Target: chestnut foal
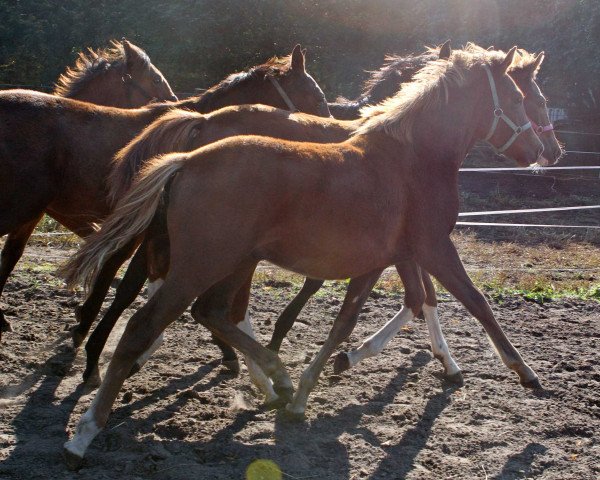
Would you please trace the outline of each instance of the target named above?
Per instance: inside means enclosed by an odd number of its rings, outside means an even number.
[[[256,105],[227,107],[207,115],[175,110],[159,118],[116,155],[114,168],[109,179],[110,197],[115,201],[126,193],[138,171],[147,160],[156,155],[178,151],[188,151],[229,136],[247,134],[257,134],[297,141],[332,143],[343,141],[361,124],[362,120],[346,121],[295,114],[268,107]],[[159,228],[159,221],[155,220],[151,232],[147,233],[116,293],[114,301],[86,343],[87,361],[83,379],[91,386],[100,384],[98,360],[109,334],[123,310],[133,301],[142,288],[147,276],[151,283],[165,277],[168,270],[168,236],[165,228]],[[545,100],[535,80],[536,74],[543,60],[543,54],[533,55],[519,49],[515,62],[509,69],[509,74],[523,93],[527,115],[542,125],[549,124]],[[424,314],[431,334],[433,352],[442,362],[448,379],[458,382],[462,381],[460,370],[449,353],[438,322],[434,287],[427,274],[423,272],[423,279],[428,295]],[[278,353],[282,341],[293,324],[302,308],[314,293],[320,289],[323,281],[308,278],[301,290],[278,318],[269,348]],[[547,129],[542,132],[536,130],[551,161],[556,161],[561,151],[553,132]],[[240,371],[236,352],[219,340],[215,339],[223,354],[223,365],[235,372]],[[390,338],[388,329],[387,341],[369,341],[360,349],[361,355],[372,355],[381,350]],[[359,362],[358,354],[345,358],[341,353],[334,366],[338,372]],[[429,52],[436,58],[448,58],[451,52],[447,42],[438,52]],[[138,370],[149,355],[145,355],[136,362],[134,370]]]
[[[342,308],[324,345],[301,377],[298,390],[286,408],[294,416],[303,416],[309,395],[325,363],[340,342],[352,332],[359,311],[383,268],[391,264],[420,265],[433,274],[483,324],[505,364],[519,375],[522,385],[538,386],[538,378],[504,334],[482,294],[471,284],[449,235],[455,224],[458,211],[457,176],[464,156],[478,139],[486,139],[525,167],[538,161],[544,149],[526,116],[521,93],[506,72],[513,61],[516,47],[507,54],[493,51],[454,51],[449,59],[429,63],[396,97],[370,109],[351,139],[341,144],[311,144],[248,136],[225,139],[189,153],[169,155],[150,163],[127,195],[122,198],[99,232],[92,235],[70,264],[68,281],[90,285],[105,259],[147,229],[162,202],[168,213],[167,225],[170,243],[170,269],[161,287],[130,320],[114,354],[105,378],[88,410],[80,420],[75,436],[64,445],[68,466],[79,467],[88,446],[106,422],[113,402],[135,361],[198,295],[191,314],[218,336],[254,360],[272,382],[281,402],[288,402],[293,391],[290,377],[275,353],[263,347],[234,324],[231,313],[245,311],[249,293],[249,279],[258,261],[263,259],[313,278],[352,278]]]

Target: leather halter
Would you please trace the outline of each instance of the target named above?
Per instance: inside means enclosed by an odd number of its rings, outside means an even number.
[[[299,112],[299,111],[295,106],[289,97],[279,83],[275,77],[268,75],[270,81],[282,98],[286,104],[288,108],[292,113]]]
[[[139,83],[134,80],[130,74],[127,73],[122,76],[122,80],[124,84],[129,88],[128,95],[131,96],[131,90],[135,90],[138,93],[148,101],[154,100],[156,97],[148,93]]]
[[[487,65],[483,65],[484,68],[487,74],[490,85],[494,108],[494,118],[490,129],[484,140],[487,141],[492,137],[496,130],[500,119],[504,121],[513,132],[513,134],[506,143],[500,147],[496,147],[493,145],[499,153],[503,153],[505,151],[512,145],[519,135],[532,127],[532,122],[530,121],[521,126],[518,126],[505,114],[500,106],[495,82],[491,70]]]

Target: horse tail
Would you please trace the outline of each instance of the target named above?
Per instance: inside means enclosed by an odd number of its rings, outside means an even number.
[[[175,152],[187,152],[197,147],[198,132],[205,119],[202,114],[185,110],[175,109],[160,117],[148,126],[135,138],[115,155],[111,172],[108,178],[108,198],[109,204],[113,209],[119,200],[130,188],[136,176],[146,162],[157,155]]]
[[[90,235],[77,253],[59,270],[59,274],[64,277],[68,286],[72,287],[82,283],[87,293],[93,285],[100,270],[109,258],[130,241],[148,228],[163,197],[163,192],[172,178],[182,167],[188,156],[184,154],[172,154],[161,157],[157,157],[148,162],[130,189],[118,202],[113,213],[109,215],[103,223],[101,229]]]

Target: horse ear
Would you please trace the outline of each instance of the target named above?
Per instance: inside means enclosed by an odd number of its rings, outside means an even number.
[[[447,60],[450,58],[451,52],[450,40],[448,40],[443,44],[442,44],[439,50],[439,58],[442,59]]]
[[[510,49],[505,58],[500,65],[500,70],[502,73],[506,73],[511,65],[514,59],[517,50],[517,46],[515,46]]]
[[[294,48],[291,55],[291,69],[297,72],[301,73],[305,72],[305,58],[300,45],[298,43]]]
[[[132,67],[134,65],[138,63],[145,63],[146,61],[143,51],[138,47],[132,44],[127,40],[123,37],[122,42],[125,56],[125,60],[128,67]]]
[[[545,56],[545,52],[543,51],[536,56],[534,63],[533,61],[532,76],[533,77],[535,77],[543,61]]]

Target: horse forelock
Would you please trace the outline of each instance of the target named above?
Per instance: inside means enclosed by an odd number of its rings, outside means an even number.
[[[412,81],[402,84],[399,92],[395,95],[377,105],[361,108],[362,125],[354,131],[354,135],[376,132],[383,132],[402,142],[411,142],[415,123],[423,114],[439,110],[449,99],[449,92],[453,89],[463,87],[469,82],[474,81],[470,72],[480,66],[485,64],[492,67],[500,64],[505,59],[505,53],[496,51],[489,51],[477,46],[468,45],[462,50],[454,50],[449,60],[437,59],[428,61],[424,67],[415,74]],[[484,78],[479,75],[475,78]]]
[[[108,48],[94,50],[90,48],[86,51],[80,52],[73,67],[67,67],[66,73],[61,74],[55,86],[53,93],[59,96],[68,97],[73,96],[80,92],[86,85],[90,81],[104,74],[110,69],[122,67],[125,61],[125,53],[122,43],[112,39]],[[146,64],[150,65],[150,58],[140,49],[140,56]]]

